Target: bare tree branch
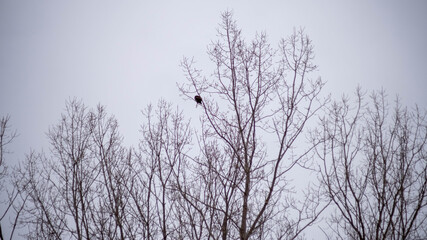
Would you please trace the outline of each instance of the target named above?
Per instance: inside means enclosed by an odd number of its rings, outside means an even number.
[[[273,227],[267,228],[268,223],[281,218],[286,211],[280,207],[284,195],[290,194],[285,177],[286,173],[299,164],[304,165],[302,161],[310,151],[303,152],[299,157],[291,158],[289,152],[295,145],[306,124],[324,104],[318,97],[324,83],[319,79],[313,82],[308,76],[316,67],[312,62],[314,56],[311,42],[302,30],[283,40],[276,51],[268,43],[266,33],[257,34],[249,44],[245,41],[230,12],[225,12],[222,16],[222,22],[218,30],[218,40],[210,45],[208,52],[210,58],[216,66],[210,79],[202,77],[201,71],[194,67],[194,61],[183,60],[182,65],[188,82],[179,86],[182,95],[189,97],[195,93],[204,95],[204,114],[202,120],[202,156],[193,159],[194,169],[202,169],[191,173],[196,177],[200,176],[202,188],[199,192],[193,192],[183,185],[178,188],[185,200],[201,214],[211,212],[213,216],[205,215],[201,218],[206,222],[206,232],[213,233],[212,238],[233,238],[248,239],[255,236],[266,238],[272,235]],[[310,212],[305,211],[315,204],[306,202],[299,206],[302,214],[294,227],[301,230],[312,224],[322,210],[321,203]],[[267,151],[265,140],[272,136],[277,136],[277,145]],[[294,233],[296,238],[301,232],[297,229]],[[210,196],[199,195],[206,191]]]
[[[334,204],[338,211],[330,220],[336,227],[335,233],[341,238],[364,239],[422,239],[426,237],[424,228],[427,216],[426,205],[427,170],[426,155],[427,128],[426,113],[422,113],[418,108],[411,110],[402,107],[398,99],[392,109],[386,99],[385,91],[375,92],[370,96],[370,102],[365,101],[363,94],[359,88],[356,93],[356,101],[353,106],[346,97],[340,102],[336,102],[322,120],[322,144],[317,149],[318,156],[323,160],[322,176],[325,192]]]

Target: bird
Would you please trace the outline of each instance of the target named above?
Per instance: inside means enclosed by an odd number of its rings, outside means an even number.
[[[197,94],[194,98],[197,104],[202,104],[202,98],[198,95]]]

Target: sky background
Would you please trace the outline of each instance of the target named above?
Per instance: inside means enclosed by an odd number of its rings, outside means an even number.
[[[215,40],[221,12],[227,10],[234,11],[234,17],[247,39],[252,38],[256,32],[265,31],[273,45],[277,45],[281,38],[290,35],[294,28],[303,27],[312,40],[315,47],[315,63],[319,66],[318,74],[327,83],[324,93],[330,92],[337,98],[343,93],[352,93],[358,84],[367,90],[385,88],[392,98],[398,93],[405,104],[427,106],[427,1],[328,1],[236,1],[213,1],[206,3],[198,1],[127,1],[14,1],[0,0],[0,117],[10,113],[12,127],[21,134],[10,147],[20,159],[26,151],[47,147],[45,134],[50,126],[57,123],[64,109],[66,99],[73,98],[82,99],[87,106],[94,107],[99,103],[106,106],[108,113],[114,114],[119,121],[121,131],[127,145],[136,145],[142,117],[140,110],[150,103],[156,103],[161,98],[179,104],[192,117],[198,119],[193,110],[195,104],[180,97],[175,83],[184,81],[184,76],[179,64],[184,56],[193,57],[208,76],[212,69],[206,69],[208,61],[206,49],[211,40]]]
[[[180,106],[190,118],[196,121],[200,113],[194,110],[195,103],[182,98],[175,84],[186,80],[179,65],[184,56],[193,57],[207,77],[212,71],[208,67],[207,45],[215,38],[221,12],[231,10],[246,39],[250,40],[256,32],[265,31],[273,46],[277,46],[281,38],[292,34],[294,28],[303,27],[312,40],[316,57],[314,62],[319,66],[317,74],[327,83],[324,92],[339,98],[343,93],[351,94],[358,85],[369,91],[384,88],[392,99],[398,94],[405,105],[412,106],[416,103],[425,109],[427,104],[427,1],[417,0],[409,1],[228,1],[45,1],[18,1],[0,0],[0,116],[10,115],[12,128],[18,130],[19,136],[8,148],[14,153],[5,157],[10,162],[18,162],[32,149],[39,150],[48,148],[46,133],[50,127],[58,122],[65,107],[65,100],[72,98],[80,99],[89,107],[95,107],[98,102],[107,107],[107,112],[118,118],[125,145],[137,145],[139,131],[143,118],[140,111],[150,103],[155,103],[162,98]]]

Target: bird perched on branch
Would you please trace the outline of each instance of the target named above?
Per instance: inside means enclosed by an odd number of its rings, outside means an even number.
[[[202,98],[198,95],[197,94],[194,98],[197,104],[202,104]]]

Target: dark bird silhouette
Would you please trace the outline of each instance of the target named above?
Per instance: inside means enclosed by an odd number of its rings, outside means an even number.
[[[197,103],[198,104],[202,104],[202,98],[198,95],[197,94],[194,98]]]

